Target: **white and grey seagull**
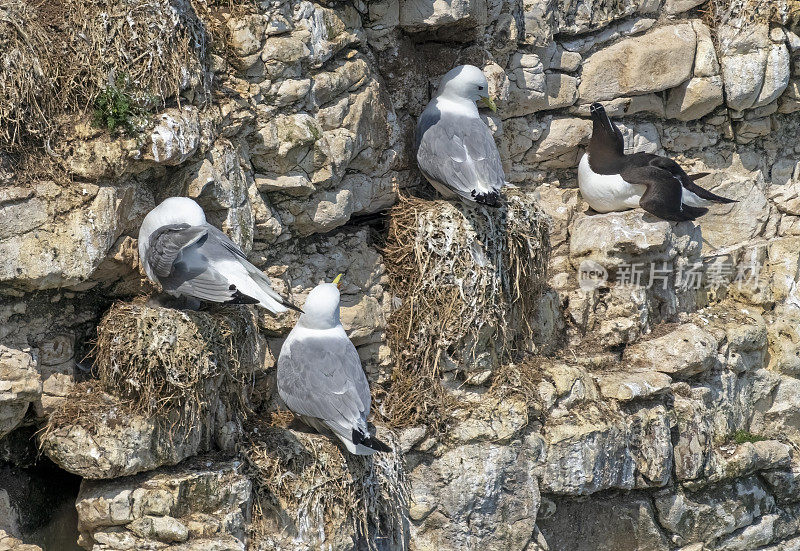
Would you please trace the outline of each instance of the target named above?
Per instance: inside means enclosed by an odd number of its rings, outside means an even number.
[[[241,248],[219,229],[207,223],[203,210],[194,200],[184,197],[173,197],[165,200],[147,214],[140,228],[138,242],[140,261],[148,278],[161,286],[164,291],[172,296],[186,298],[195,303],[200,302],[257,304],[275,313],[285,312],[289,308],[300,310],[281,296],[272,288],[269,279],[256,267],[249,262]]]
[[[355,347],[348,337],[340,321],[340,293],[338,287],[341,274],[331,283],[322,283],[310,291],[303,307],[303,313],[283,344],[278,360],[277,375],[278,392],[285,405],[307,424],[321,433],[338,437],[350,453],[360,455],[370,455],[376,452],[392,451],[390,447],[381,441],[370,431],[367,421],[371,403],[370,388]]]
[[[415,136],[415,150],[419,167],[426,179],[446,198],[460,197],[463,201],[471,205],[477,203],[498,207],[500,201],[500,190],[506,182],[499,153],[490,130],[480,117],[476,102],[482,102],[494,112],[497,108],[489,95],[487,79],[479,68],[469,65],[461,65],[448,72],[442,79],[437,95],[427,106],[418,120]]]

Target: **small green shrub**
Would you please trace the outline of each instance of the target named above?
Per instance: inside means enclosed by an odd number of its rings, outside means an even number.
[[[123,130],[129,135],[134,135],[138,129],[137,120],[142,118],[145,111],[135,103],[130,91],[127,77],[123,75],[118,75],[112,84],[99,93],[94,102],[94,125],[105,128],[110,132],[115,133]]]
[[[732,436],[733,441],[737,444],[742,444],[747,442],[752,443],[761,441],[768,440],[768,438],[750,433],[747,431],[741,430],[735,432]]]

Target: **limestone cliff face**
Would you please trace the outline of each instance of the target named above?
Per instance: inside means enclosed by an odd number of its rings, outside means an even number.
[[[122,92],[145,97],[133,132],[108,132],[91,123],[91,112],[72,110],[51,136],[31,122],[28,142],[10,144],[0,160],[0,549],[62,549],[48,526],[68,526],[85,549],[206,549],[624,550],[787,550],[800,548],[800,205],[800,7],[794,0],[738,2],[690,0],[434,0],[221,2],[170,0],[129,3],[161,23],[139,26],[135,15],[121,25],[103,1],[88,1],[109,38],[91,45],[112,68],[123,63],[134,80]],[[396,453],[369,464],[351,463],[323,438],[261,425],[272,409],[275,361],[295,314],[248,316],[247,377],[238,379],[247,405],[240,411],[221,395],[226,379],[217,372],[202,389],[203,413],[186,424],[186,405],[156,412],[126,409],[116,388],[95,386],[91,352],[98,325],[113,303],[153,291],[139,271],[135,236],[142,218],[156,203],[173,194],[193,197],[294,302],[301,303],[314,284],[344,272],[342,319],[373,386],[376,422],[394,426]],[[392,317],[409,297],[398,296],[387,267],[387,210],[423,183],[411,153],[413,128],[442,74],[462,62],[483,67],[499,109],[489,118],[509,179],[549,217],[548,274],[540,281],[528,337],[511,366],[498,367],[490,335],[474,339],[494,361],[465,377],[463,366],[442,362],[442,389],[455,404],[442,431],[392,418],[388,405],[398,359],[391,341]],[[591,132],[588,104],[601,101],[623,130],[627,152],[650,151],[675,158],[691,172],[710,172],[702,184],[739,203],[716,206],[696,224],[660,222],[639,210],[597,216],[579,197],[575,169]],[[31,26],[24,41],[9,20],[43,8],[17,1],[0,4],[0,36],[18,36],[0,51],[3,60],[31,60],[44,37]],[[46,482],[80,476],[76,507],[55,510],[47,499],[73,491]],[[166,50],[150,56],[142,38],[132,48],[103,49],[147,29]],[[48,170],[25,172],[25,146],[47,160]],[[174,65],[162,79],[145,77],[155,58]],[[37,116],[19,91],[19,106],[1,112]],[[46,62],[31,65],[38,87],[46,86]],[[115,82],[104,73],[92,81],[99,92]],[[195,323],[166,312],[170,324]],[[37,475],[44,462],[54,478]],[[590,269],[603,280],[579,277]]]

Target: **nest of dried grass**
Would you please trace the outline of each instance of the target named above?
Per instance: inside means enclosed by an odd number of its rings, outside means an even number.
[[[402,299],[402,304],[389,319],[389,342],[397,362],[382,410],[389,423],[395,427],[416,425],[422,422],[437,427],[452,407],[452,399],[440,383],[443,371],[456,372],[472,383],[482,382],[499,366],[509,362],[521,351],[530,349],[533,329],[530,324],[545,282],[550,250],[547,218],[537,207],[532,195],[515,190],[507,194],[505,207],[495,210],[465,207],[459,203],[403,198],[389,214],[390,223],[385,256],[394,294]]]
[[[398,452],[376,454],[368,458],[347,454],[326,436],[293,431],[262,422],[249,428],[247,441],[243,451],[248,464],[248,470],[257,490],[251,527],[252,548],[258,551],[291,549],[291,542],[303,541],[303,548],[320,548],[337,547],[332,543],[338,540],[353,545],[352,534],[356,536],[355,549],[404,548],[406,541],[408,488],[403,469],[402,459]]]
[[[711,0],[701,9],[704,21],[712,29],[722,25],[731,25],[737,28],[744,29],[754,24],[762,23],[776,23],[795,28],[800,22],[800,0]]]
[[[40,432],[40,443],[45,446],[51,435],[60,429],[77,423],[93,431],[98,427],[115,423],[115,419],[122,419],[134,412],[131,402],[105,392],[97,380],[88,380],[76,384],[71,387],[66,397],[52,410]]]
[[[207,95],[210,83],[207,68],[207,35],[189,0],[92,0],[39,2],[19,0],[0,0],[0,148],[9,149],[24,143],[38,142],[46,147],[66,115],[82,115],[92,108],[96,97],[123,76],[129,87],[126,92],[142,107],[151,108],[189,88],[195,88]]]
[[[249,411],[249,390],[253,385],[255,370],[264,363],[254,315],[247,307],[225,307],[209,312],[184,311],[150,306],[140,302],[114,304],[98,325],[98,338],[95,348],[95,365],[101,389],[129,402],[134,411],[148,415],[155,415],[169,409],[179,408],[186,413],[186,422],[193,423],[204,416],[208,408],[221,402],[233,417],[245,417]]]

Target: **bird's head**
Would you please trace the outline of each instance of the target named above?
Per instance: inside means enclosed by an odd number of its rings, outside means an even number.
[[[483,104],[494,112],[498,111],[493,99],[489,96],[488,87],[488,82],[483,72],[477,67],[470,65],[461,65],[451,70],[443,77],[439,89],[440,91],[439,96],[458,98],[476,102]]]
[[[314,329],[330,329],[340,324],[340,294],[339,287],[342,275],[340,274],[330,283],[321,283],[311,290],[303,306],[303,312],[298,323],[304,327]]]

